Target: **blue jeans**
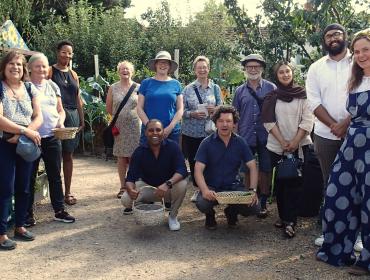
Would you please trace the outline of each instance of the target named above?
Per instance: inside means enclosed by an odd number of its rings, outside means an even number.
[[[21,157],[16,154],[16,144],[12,144],[2,140],[0,140],[0,213],[0,235],[6,234],[7,228],[7,220],[11,204],[12,196],[15,195],[15,227],[21,227],[24,225],[29,201],[29,187],[33,163],[24,161]]]

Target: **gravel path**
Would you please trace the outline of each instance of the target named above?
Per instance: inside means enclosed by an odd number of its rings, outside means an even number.
[[[300,219],[296,237],[291,240],[285,239],[280,231],[272,226],[276,216],[275,204],[270,205],[271,214],[266,220],[260,220],[254,217],[240,218],[240,227],[228,230],[221,206],[217,210],[218,230],[208,232],[204,227],[204,218],[188,200],[193,190],[189,189],[186,201],[180,211],[179,218],[182,227],[180,232],[170,232],[166,224],[150,229],[144,228],[136,225],[132,216],[123,216],[120,201],[115,198],[119,183],[114,162],[88,157],[80,157],[75,160],[75,168],[72,189],[79,202],[67,210],[79,219],[73,224],[66,224],[54,222],[51,208],[47,199],[38,205],[36,211],[38,224],[31,230],[38,236],[34,242],[18,242],[18,249],[8,252],[0,252],[0,261],[2,268],[0,279],[160,279],[327,279],[351,279],[344,268],[335,268],[314,260],[314,254],[317,249],[312,242],[319,232],[314,219]],[[353,279],[368,279],[365,277],[357,277]]]

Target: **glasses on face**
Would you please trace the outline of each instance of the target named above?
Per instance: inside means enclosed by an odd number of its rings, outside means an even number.
[[[324,37],[326,41],[328,41],[334,39],[338,39],[342,38],[343,34],[343,32],[341,31],[336,31],[330,34],[326,34]]]
[[[250,65],[248,66],[249,65],[245,66],[245,69],[248,70],[254,70],[252,69],[256,70],[260,70],[261,68],[261,66],[259,65]]]

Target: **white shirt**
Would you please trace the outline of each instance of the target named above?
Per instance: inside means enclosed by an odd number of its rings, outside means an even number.
[[[351,73],[352,62],[350,53],[347,51],[346,56],[339,61],[332,60],[328,55],[323,57],[311,65],[308,71],[306,82],[306,90],[309,103],[309,107],[312,112],[321,104],[328,112],[330,116],[338,122],[344,120],[349,114],[346,109],[346,103],[348,95],[348,83]],[[330,128],[316,118],[315,121],[314,133],[319,136],[327,139],[336,140],[340,140],[335,135],[331,133]]]

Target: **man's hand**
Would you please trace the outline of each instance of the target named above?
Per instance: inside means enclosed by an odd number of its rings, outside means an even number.
[[[211,201],[215,201],[216,199],[216,194],[215,192],[208,189],[209,190],[203,191],[202,190],[202,195],[204,199]]]
[[[136,200],[138,196],[139,192],[137,190],[130,187],[127,187],[127,192],[130,197],[132,200]]]
[[[163,185],[158,186],[156,190],[154,192],[155,195],[160,198],[164,198],[165,195],[169,188],[166,184],[161,184]]]
[[[258,197],[257,193],[255,193],[252,199],[252,201],[250,205],[251,206],[257,205],[258,203]]]
[[[19,140],[20,135],[16,135],[18,134],[15,135],[7,140],[7,142],[14,144],[18,143],[18,138]]]
[[[338,123],[333,123],[330,127],[331,131],[336,137],[340,138],[344,138],[346,136],[347,132],[347,131],[349,124],[347,120],[344,120]]]

